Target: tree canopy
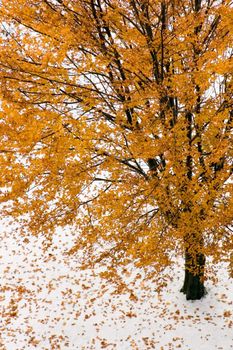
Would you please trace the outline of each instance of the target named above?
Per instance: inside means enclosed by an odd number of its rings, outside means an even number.
[[[2,33],[0,39],[0,89],[1,97],[0,128],[1,200],[4,204],[2,213],[20,219],[24,228],[35,234],[43,234],[49,242],[57,226],[72,225],[75,241],[70,253],[82,252],[84,267],[102,263],[106,266],[124,266],[131,262],[142,268],[150,267],[155,275],[173,261],[173,257],[182,253],[188,244],[189,253],[198,251],[217,260],[228,259],[233,247],[231,226],[232,216],[232,131],[233,109],[232,97],[233,87],[233,8],[230,0],[80,0],[76,1],[64,0],[1,0],[0,11]]]

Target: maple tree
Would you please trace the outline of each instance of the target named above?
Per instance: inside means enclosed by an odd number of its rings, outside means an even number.
[[[200,299],[204,294],[204,277],[205,257],[210,255],[215,263],[223,259],[229,262],[233,244],[231,227],[232,213],[232,133],[233,107],[232,99],[233,43],[233,9],[231,1],[199,0],[192,1],[184,0],[80,0],[76,1],[62,0],[2,0],[0,8],[2,34],[0,38],[0,68],[1,114],[0,125],[1,201],[7,204],[2,209],[3,215],[12,215],[20,220],[24,229],[36,234],[42,233],[48,242],[52,242],[54,229],[58,226],[72,225],[75,238],[70,254],[82,251],[83,266],[105,265],[108,271],[104,275],[116,278],[117,268],[132,262],[138,267],[147,269],[149,276],[155,276],[174,262],[175,256],[185,253],[185,280],[182,290],[188,299]]]

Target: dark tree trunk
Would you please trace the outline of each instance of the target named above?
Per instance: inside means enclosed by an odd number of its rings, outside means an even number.
[[[204,254],[200,253],[193,255],[195,256],[191,255],[186,249],[185,256],[185,277],[183,286],[181,290],[186,296],[187,301],[188,300],[198,300],[202,298],[206,293],[204,285],[204,276],[205,258]]]

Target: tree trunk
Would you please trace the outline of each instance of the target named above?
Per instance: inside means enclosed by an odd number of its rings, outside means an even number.
[[[187,249],[186,248],[185,257],[185,277],[183,286],[181,290],[186,296],[187,301],[188,300],[198,300],[202,298],[206,293],[204,285],[204,276],[205,258],[204,254],[200,253],[196,253],[195,255],[189,253]]]

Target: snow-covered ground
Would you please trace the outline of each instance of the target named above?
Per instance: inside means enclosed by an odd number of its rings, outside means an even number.
[[[223,265],[219,266],[217,276],[218,282],[215,286],[211,282],[206,282],[208,294],[203,300],[194,302],[186,301],[184,296],[179,292],[183,279],[183,266],[178,266],[171,271],[172,280],[159,296],[156,290],[156,285],[151,283],[147,285],[139,279],[135,285],[130,286],[133,292],[120,295],[112,293],[113,289],[109,287],[108,282],[102,281],[91,271],[78,271],[76,257],[63,257],[61,252],[64,247],[65,237],[69,232],[58,232],[56,248],[49,253],[43,253],[40,238],[21,238],[14,226],[1,223],[1,246],[0,261],[1,277],[0,300],[0,350],[30,350],[35,349],[52,350],[59,349],[80,350],[85,349],[89,350],[107,349],[128,350],[132,349],[145,350],[149,349],[164,350],[180,349],[185,350],[212,350],[217,349],[228,350],[233,349],[233,279],[228,279],[227,268]]]

